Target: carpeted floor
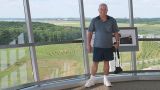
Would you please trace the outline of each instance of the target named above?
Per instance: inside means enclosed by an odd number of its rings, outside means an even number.
[[[134,81],[120,82],[116,82],[111,84],[114,86],[110,87],[107,87],[102,84],[96,84],[96,85],[89,88],[85,88],[84,86],[72,88],[73,89],[64,89],[67,90],[160,90],[160,81],[156,80],[158,81]]]

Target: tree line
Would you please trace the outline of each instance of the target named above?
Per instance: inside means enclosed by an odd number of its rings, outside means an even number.
[[[160,18],[134,18],[134,23],[137,24],[144,24],[142,23],[149,24],[160,24]],[[116,18],[117,22],[120,23],[129,23],[129,19],[127,18]]]
[[[35,42],[38,43],[54,42],[69,41],[81,38],[81,32],[79,27],[64,26],[60,26],[52,24],[36,22],[33,22],[32,25],[34,37]],[[0,44],[9,44],[14,41],[16,42],[14,43],[18,43],[19,41],[17,40],[21,40],[23,39],[19,39],[17,38],[21,36],[19,35],[23,33],[23,38],[25,43],[29,42],[28,41],[27,39],[28,39],[27,31],[25,22],[7,22],[1,21],[0,24]]]

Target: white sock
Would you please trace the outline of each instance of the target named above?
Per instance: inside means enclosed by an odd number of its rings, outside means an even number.
[[[107,76],[109,75],[104,75],[105,78],[109,77]]]
[[[90,78],[91,79],[95,79],[95,76],[91,75]]]
[[[104,75],[104,80],[108,80],[108,75]]]

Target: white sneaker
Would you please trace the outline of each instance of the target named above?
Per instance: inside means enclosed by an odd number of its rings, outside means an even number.
[[[108,79],[106,75],[104,75],[104,85],[108,87],[111,87],[112,85]]]
[[[95,85],[95,76],[93,76],[91,75],[90,79],[86,82],[85,87],[90,87],[94,85]]]

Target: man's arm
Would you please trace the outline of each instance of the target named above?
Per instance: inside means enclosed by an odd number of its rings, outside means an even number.
[[[88,29],[87,36],[87,47],[89,54],[92,50],[91,43],[93,32],[95,31],[95,27],[94,22],[95,22],[95,18],[93,19],[92,20]]]
[[[115,39],[116,41],[115,48],[119,48],[120,38],[118,37],[120,37],[118,32],[113,33],[115,34]]]
[[[91,42],[92,37],[93,33],[94,32],[89,32],[88,30],[87,37],[87,48],[89,53],[92,51]]]

